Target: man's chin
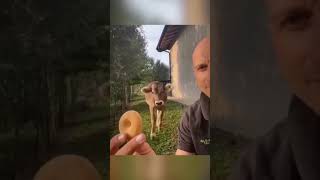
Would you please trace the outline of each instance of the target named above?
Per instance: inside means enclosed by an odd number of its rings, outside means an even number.
[[[204,94],[210,98],[210,92],[204,92]]]
[[[308,92],[308,100],[309,104],[308,102],[307,104],[312,107],[310,108],[318,115],[320,115],[320,92],[319,94],[320,90],[320,84],[316,86],[318,86],[318,88],[312,87],[314,88],[311,88]]]

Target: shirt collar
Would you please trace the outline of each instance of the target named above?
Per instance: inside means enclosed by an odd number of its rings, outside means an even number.
[[[200,98],[200,103],[203,116],[205,120],[209,120],[210,108],[210,98],[203,93],[201,91]]]
[[[293,157],[297,165],[297,168],[302,179],[318,179],[318,174],[320,170],[320,166],[313,166],[320,161],[320,157],[319,153],[320,149],[319,140],[320,135],[319,131],[320,127],[320,119],[318,115],[307,105],[301,100],[297,97],[295,95],[292,99],[288,115],[290,128],[290,140],[292,149]]]

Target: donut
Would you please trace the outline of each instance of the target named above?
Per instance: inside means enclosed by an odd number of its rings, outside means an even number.
[[[101,180],[100,174],[99,174],[97,170],[94,166],[87,158],[81,156],[69,154],[67,155],[62,155],[54,158],[45,163],[38,171],[34,177],[34,180],[69,180],[73,179],[82,180]]]
[[[139,113],[135,111],[131,110],[126,112],[121,116],[121,117],[119,121],[119,128],[120,134],[127,134],[128,139],[130,139],[139,134],[142,132],[142,119]]]

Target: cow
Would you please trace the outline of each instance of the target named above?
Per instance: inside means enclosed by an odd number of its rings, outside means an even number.
[[[156,138],[156,133],[155,131],[157,127],[157,132],[160,132],[160,129],[165,109],[165,105],[167,100],[167,95],[172,89],[170,82],[165,85],[165,84],[161,82],[157,81],[152,81],[146,86],[141,89],[141,91],[145,96],[145,100],[149,107],[150,114],[151,120],[151,130],[150,135],[151,141],[155,136]]]

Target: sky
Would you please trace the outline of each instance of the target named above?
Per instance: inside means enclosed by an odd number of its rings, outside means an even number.
[[[162,62],[167,65],[169,65],[169,54],[166,52],[158,52],[156,49],[157,45],[161,35],[164,25],[142,25],[142,30],[143,28],[145,38],[147,45],[146,49],[148,56],[152,57],[154,60],[158,60],[158,59]]]
[[[130,14],[134,17],[138,17],[142,22],[154,23],[161,24],[161,22],[167,24],[175,24],[178,22],[182,22],[183,19],[182,8],[185,0],[125,0],[125,5],[130,8],[128,8],[128,11],[132,13]]]

